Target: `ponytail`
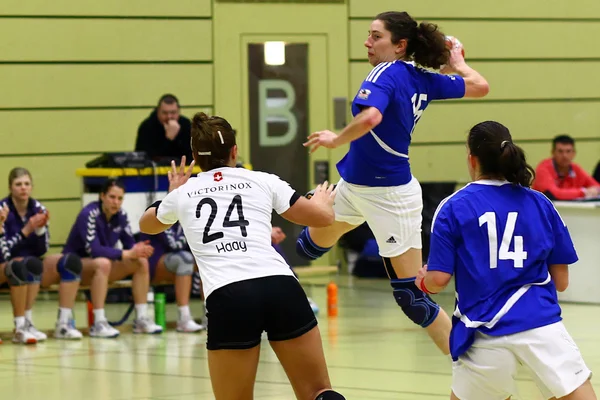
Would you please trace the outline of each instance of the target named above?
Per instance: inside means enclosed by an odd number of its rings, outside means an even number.
[[[450,55],[450,51],[446,43],[446,36],[441,32],[436,24],[425,22],[421,22],[416,29],[414,37],[408,42],[407,51],[407,55],[411,57],[418,64],[424,67],[435,69],[439,69],[442,65],[447,64]]]
[[[509,141],[503,141],[501,145],[501,154],[499,160],[499,164],[500,172],[505,179],[511,183],[525,187],[530,187],[535,175],[533,168],[527,164],[524,152],[519,146]]]
[[[516,185],[520,185],[524,187],[530,187],[535,175],[533,168],[527,163],[524,151],[518,146],[512,142],[512,137],[509,130],[503,125],[494,121],[485,121],[476,125],[469,131],[468,140],[468,146],[471,155],[477,157],[479,162],[481,175],[491,178],[504,179]]]

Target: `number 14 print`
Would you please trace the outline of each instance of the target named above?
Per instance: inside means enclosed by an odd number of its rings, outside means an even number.
[[[479,217],[479,226],[487,225],[489,243],[490,261],[490,268],[497,268],[498,260],[514,260],[514,268],[523,268],[523,261],[527,259],[527,252],[523,251],[523,236],[513,236],[518,214],[517,212],[509,212],[500,247],[498,251],[498,244],[496,220],[496,214],[493,212],[487,212]],[[510,245],[514,238],[514,251],[509,250]]]

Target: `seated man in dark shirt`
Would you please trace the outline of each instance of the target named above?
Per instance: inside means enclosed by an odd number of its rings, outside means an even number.
[[[178,99],[174,95],[168,94],[164,94],[160,99],[156,108],[139,126],[136,142],[135,151],[143,151],[154,161],[162,161],[170,162],[170,159],[179,160],[184,154],[187,160],[192,160],[190,141],[191,123],[189,119],[181,115]]]

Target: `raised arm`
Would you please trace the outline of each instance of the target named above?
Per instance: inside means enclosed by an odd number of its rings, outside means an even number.
[[[469,66],[466,63],[462,54],[462,46],[455,46],[450,51],[450,58],[447,65],[439,72],[446,74],[456,74],[462,77],[465,83],[465,92],[464,97],[469,98],[480,98],[486,96],[489,92],[489,85],[486,79],[478,72]]]

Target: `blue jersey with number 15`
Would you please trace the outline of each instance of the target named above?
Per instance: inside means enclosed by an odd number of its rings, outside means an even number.
[[[578,258],[566,226],[551,202],[540,192],[505,182],[481,180],[471,183],[442,202],[435,213],[432,224],[431,242],[428,271],[442,271],[454,275],[457,295],[450,342],[451,353],[454,359],[466,352],[473,342],[476,330],[492,336],[508,335],[548,325],[561,320],[561,311],[557,297],[556,288],[550,276],[548,266],[555,264],[573,264]]]
[[[433,100],[461,98],[465,95],[465,82],[460,76],[439,74],[422,69],[404,61],[382,62],[372,70],[362,84],[352,103],[352,113],[355,117],[365,107],[376,107],[383,116],[381,123],[365,135],[351,143],[349,151],[337,166],[341,177],[349,183],[368,186],[398,186],[408,183],[412,178],[408,157],[412,133],[425,108]]]

